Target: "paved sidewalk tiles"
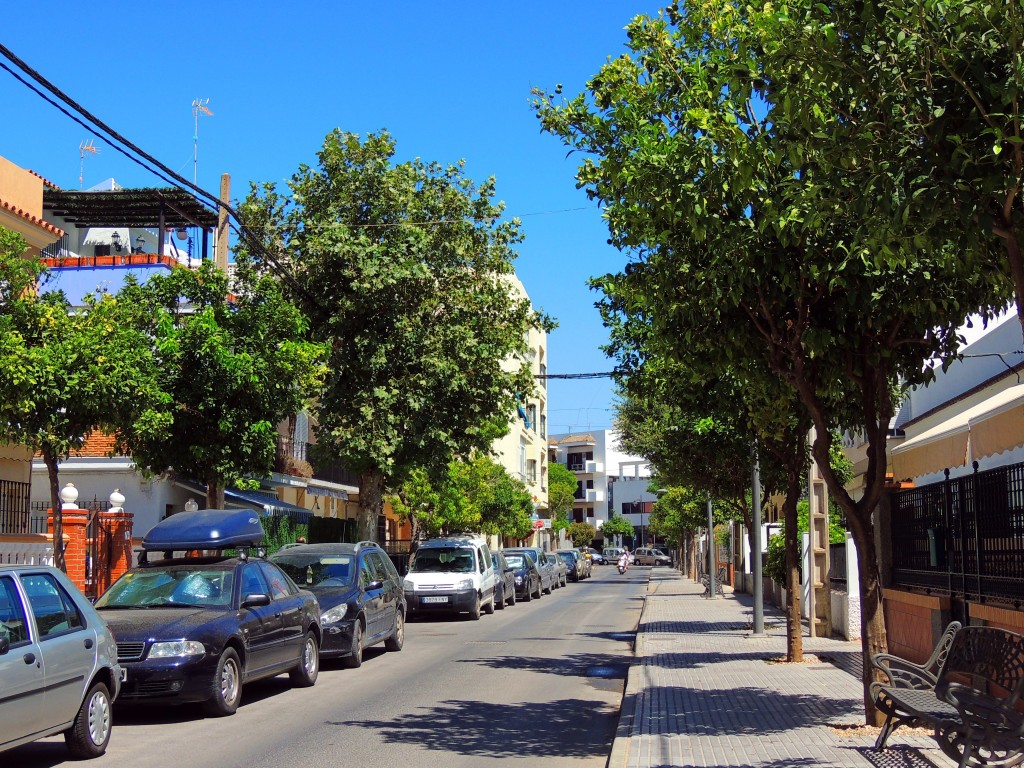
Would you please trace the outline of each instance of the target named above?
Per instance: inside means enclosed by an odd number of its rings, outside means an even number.
[[[766,634],[755,637],[751,631],[752,609],[749,596],[730,594],[711,601],[700,597],[703,588],[670,569],[654,569],[636,637],[636,662],[629,673],[619,728],[608,768],[638,768],[754,766],[764,768],[799,766],[906,768],[945,768],[953,765],[930,738],[898,731],[890,740],[892,748],[878,754],[873,748],[875,733],[863,731],[862,683],[844,668],[859,673],[860,643],[804,637],[804,653],[835,659],[844,669],[825,661],[796,665],[771,662],[785,655],[785,618],[771,606],[765,606]]]

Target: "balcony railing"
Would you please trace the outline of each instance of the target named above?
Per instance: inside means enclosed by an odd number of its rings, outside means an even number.
[[[24,533],[39,532],[30,530],[29,501],[30,484],[15,481],[3,480],[0,484],[0,533],[20,534]],[[45,528],[40,532],[45,532]]]

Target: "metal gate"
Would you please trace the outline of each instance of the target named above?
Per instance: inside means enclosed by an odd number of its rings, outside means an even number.
[[[100,513],[109,509],[110,505],[108,501],[101,501],[95,499],[85,507],[89,511],[86,530],[85,581],[85,596],[94,601],[109,585],[113,555],[114,535],[111,522],[102,518]]]

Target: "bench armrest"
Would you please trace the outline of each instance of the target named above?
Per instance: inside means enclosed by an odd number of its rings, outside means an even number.
[[[876,654],[871,657],[872,666],[888,678],[889,685],[899,687],[922,690],[933,690],[937,683],[937,676],[925,667],[891,654]]]

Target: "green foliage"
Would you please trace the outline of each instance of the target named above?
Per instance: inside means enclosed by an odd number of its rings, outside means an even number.
[[[763,569],[764,573],[780,585],[785,581],[785,525],[783,524],[776,533],[769,537],[766,547]],[[808,500],[802,500],[797,504],[798,525],[797,532],[798,550],[801,545],[803,535],[809,531],[810,506]],[[833,544],[844,543],[846,532],[839,520],[830,512],[829,519],[829,542]]]
[[[424,470],[414,470],[408,479],[390,499],[396,513],[422,527],[428,536],[481,531],[486,533],[523,539],[532,531],[533,500],[525,485],[488,456],[479,454],[467,461],[450,462],[446,478],[441,482],[433,481]]]
[[[323,376],[322,347],[305,340],[307,324],[295,306],[285,299],[275,281],[240,270],[237,284],[229,289],[227,276],[205,261],[198,270],[175,269],[168,275],[155,275],[144,285],[128,284],[124,295],[139,309],[139,321],[154,338],[153,348],[161,374],[160,384],[167,397],[135,420],[121,424],[118,434],[121,447],[133,456],[139,466],[156,473],[172,468],[180,475],[197,478],[214,490],[243,480],[246,475],[265,476],[273,467],[279,422],[303,409]]]
[[[581,522],[574,522],[567,528],[567,536],[573,543],[573,547],[585,547],[590,545],[596,535],[596,531],[594,527],[587,523]]]
[[[80,306],[74,307],[61,292],[37,293],[33,282],[42,272],[39,264],[24,257],[25,243],[20,237],[0,228],[0,405],[0,441],[22,444],[41,454],[48,471],[51,507],[59,509],[57,467],[72,451],[80,447],[91,432],[131,420],[160,397],[148,338],[133,323],[134,309],[129,301],[103,293],[84,297]]]
[[[612,514],[607,521],[603,523],[600,529],[601,534],[606,537],[614,535],[620,535],[630,537],[634,535],[634,527],[627,519],[619,515]]]
[[[268,555],[277,552],[285,545],[295,543],[300,537],[309,541],[309,525],[296,523],[290,516],[262,516],[260,521],[264,531],[263,545],[266,549]]]
[[[670,486],[652,506],[649,525],[652,532],[668,541],[675,546],[682,544],[699,529],[707,527],[707,498],[705,494],[680,486]],[[731,519],[728,511],[718,506],[713,506],[713,520],[716,526],[726,523]]]
[[[568,527],[568,513],[572,511],[578,481],[575,473],[560,463],[551,462],[548,467],[548,508],[553,522],[552,526],[554,530],[562,530]]]
[[[395,164],[395,142],[385,131],[361,137],[337,130],[326,136],[315,166],[302,165],[289,182],[289,198],[278,193],[273,183],[254,188],[242,207],[249,230],[276,245],[293,278],[288,290],[311,317],[311,335],[329,347],[328,378],[315,407],[320,449],[361,475],[361,487],[374,478],[397,486],[419,467],[435,478],[444,478],[452,458],[488,448],[495,437],[495,424],[506,422],[518,394],[530,392],[534,385],[528,367],[506,365],[524,350],[528,329],[549,325],[512,286],[514,247],[521,239],[518,221],[502,219],[503,205],[494,201],[494,179],[477,184],[465,175],[463,162],[446,166],[417,159]],[[371,524],[381,509],[360,487],[361,525]],[[242,244],[239,261],[267,268]]]

